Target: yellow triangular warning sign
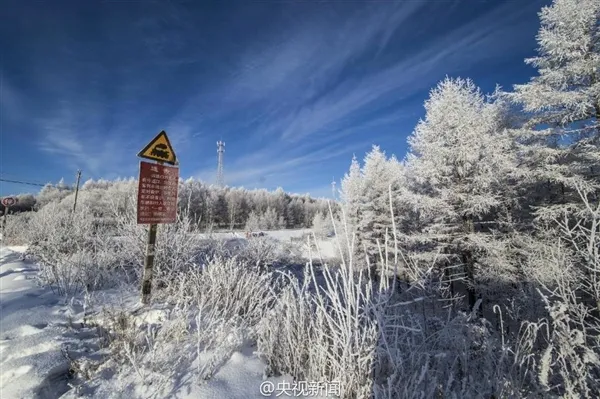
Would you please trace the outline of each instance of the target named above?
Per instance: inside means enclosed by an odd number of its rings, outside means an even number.
[[[138,157],[140,157],[154,160],[168,163],[173,165],[177,163],[177,158],[165,131],[163,130],[147,145],[145,146],[143,150],[138,153]]]

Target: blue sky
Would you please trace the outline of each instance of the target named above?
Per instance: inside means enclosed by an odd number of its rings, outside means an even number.
[[[0,178],[38,182],[74,181],[76,169],[83,169],[83,179],[137,176],[137,152],[162,129],[167,131],[180,161],[182,176],[214,182],[216,171],[216,140],[226,141],[225,176],[227,185],[273,188],[322,196],[330,195],[331,178],[341,179],[355,153],[361,159],[373,143],[402,158],[407,151],[406,139],[421,116],[428,92],[444,75],[470,77],[486,91],[527,81],[534,72],[522,59],[534,54],[539,9],[549,1],[484,0],[354,1],[163,1],[59,1],[5,0],[0,10],[0,108]],[[0,182],[0,194],[37,191],[31,187]]]

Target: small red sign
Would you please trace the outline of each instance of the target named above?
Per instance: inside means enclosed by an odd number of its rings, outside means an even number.
[[[13,197],[4,197],[1,202],[5,207],[9,207],[14,205],[18,202],[17,198]]]
[[[146,162],[141,161],[140,164],[140,171],[138,189],[137,224],[146,224],[175,223],[177,218],[177,198],[179,175],[179,168]]]

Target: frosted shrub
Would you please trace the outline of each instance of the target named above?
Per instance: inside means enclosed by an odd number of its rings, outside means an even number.
[[[271,275],[231,258],[215,258],[204,264],[191,266],[185,270],[169,271],[173,283],[154,292],[155,301],[162,302],[151,309],[142,308],[132,312],[125,311],[123,304],[103,310],[94,320],[105,332],[110,352],[108,360],[104,367],[116,367],[124,379],[134,376],[142,381],[143,385],[137,388],[147,397],[167,397],[177,381],[176,375],[191,371],[196,375],[198,382],[211,378],[229,359],[233,351],[242,349],[243,345],[256,339],[256,326],[272,304]]]
[[[162,288],[170,286],[174,276],[189,269],[198,259],[202,246],[202,242],[198,231],[191,223],[189,216],[186,211],[179,213],[176,223],[168,224],[162,224],[158,226],[156,246],[155,247],[154,274],[153,278],[155,287]],[[137,218],[134,195],[129,197],[128,204],[123,212],[115,214],[116,232],[118,244],[115,248],[122,259],[132,266],[139,278],[142,270],[146,249],[148,226],[137,224]]]
[[[259,267],[274,267],[302,263],[302,258],[299,246],[292,243],[276,240],[267,236],[262,237],[253,237],[241,245],[231,248],[228,254],[237,258],[240,262]]]
[[[370,312],[374,300],[372,286],[363,271],[354,274],[346,264],[336,270],[325,265],[322,271],[322,279],[318,279],[316,267],[309,262],[302,284],[295,276],[284,275],[287,284],[276,301],[275,306],[261,324],[258,345],[259,351],[265,356],[271,373],[288,373],[298,380],[327,381],[339,381],[344,398],[367,397],[372,388],[371,372],[377,339],[376,323]]]
[[[210,350],[210,358],[204,363],[198,362],[197,374],[200,379],[209,379],[229,358],[234,350],[239,350],[248,340],[252,341],[256,339],[257,333],[256,327],[274,301],[271,289],[271,274],[239,261],[235,258],[215,258],[202,266],[197,265],[180,274],[170,276],[175,279],[169,290],[161,290],[158,295],[189,320],[190,332],[187,342],[192,342],[194,351],[199,358]]]
[[[126,376],[131,373],[141,380],[142,384],[139,391],[145,391],[145,397],[164,397],[165,391],[169,389],[175,376],[184,365],[189,365],[193,359],[193,345],[189,338],[189,325],[187,315],[177,311],[168,311],[162,312],[163,317],[157,320],[150,321],[144,318],[145,314],[136,317],[120,308],[105,308],[94,321],[97,325],[101,326],[110,355],[103,367],[111,367],[118,368],[121,375]]]
[[[277,260],[279,251],[278,252],[279,242],[268,237],[251,237],[245,244],[234,249],[231,253],[232,255],[236,255],[242,262],[260,267],[271,265]]]
[[[288,373],[299,380],[306,380],[311,367],[310,360],[311,347],[315,344],[312,340],[312,320],[314,316],[313,307],[308,292],[302,289],[297,280],[293,280],[290,284],[286,286],[280,294],[273,309],[268,312],[260,325],[258,341],[258,348],[268,365],[267,374],[276,375],[283,373]]]
[[[543,356],[539,359],[538,372],[539,383],[544,391],[569,397],[598,397],[600,393],[600,320],[597,315],[600,310],[600,278],[600,204],[591,202],[585,192],[579,191],[582,212],[578,212],[579,220],[565,212],[564,217],[556,221],[559,235],[545,245],[556,249],[542,253],[541,259],[551,266],[545,268],[550,274],[538,279],[540,288],[538,292],[544,301],[549,319],[527,324],[527,331],[536,333],[530,335],[529,339],[543,349]]]
[[[35,212],[23,212],[16,214],[11,214],[7,215],[7,221],[2,239],[0,241],[5,245],[24,245],[30,243],[31,222],[31,218],[35,216]],[[0,216],[0,225],[2,222],[2,216]]]
[[[323,214],[319,212],[315,214],[312,223],[312,230],[315,235],[320,238],[323,238],[330,234],[333,230],[333,225],[332,220],[329,216],[329,214]]]
[[[173,285],[174,290],[169,293],[168,299],[179,307],[186,306],[194,306],[206,317],[210,312],[216,320],[228,320],[240,318],[249,329],[258,324],[271,300],[270,287],[271,274],[257,269],[241,262],[234,258],[227,259],[221,258],[215,258],[202,266],[198,265],[181,274],[175,281]]]
[[[74,213],[52,202],[36,213],[32,218],[30,224],[32,233],[30,251],[40,262],[41,272],[39,276],[43,284],[47,284],[56,289],[60,295],[72,295],[83,289],[95,289],[117,283],[119,277],[114,272],[119,262],[110,247],[105,229],[84,207],[80,208]]]
[[[286,227],[286,223],[281,214],[280,216],[275,208],[268,207],[264,213],[257,213],[253,211],[249,214],[249,216],[245,225],[245,229],[250,231],[263,230],[268,230],[281,229]]]
[[[519,395],[531,381],[522,377],[522,369],[514,366],[516,357],[506,341],[502,329],[498,331],[485,319],[478,317],[476,308],[471,314],[453,311],[448,291],[436,267],[422,268],[422,263],[408,259],[400,254],[389,254],[379,247],[381,271],[379,275],[370,274],[360,258],[343,258],[339,269],[324,265],[321,271],[311,263],[307,264],[303,280],[287,274],[281,278],[284,286],[272,309],[260,324],[258,343],[259,352],[265,357],[270,374],[291,374],[296,380],[340,381],[343,398],[408,398],[445,396],[452,397],[482,397]],[[408,288],[401,290],[394,279],[401,261],[411,282]]]
[[[484,319],[475,319],[472,314],[459,313],[450,319],[446,319],[428,314],[424,317],[420,317],[410,301],[401,305],[405,310],[390,310],[379,325],[382,330],[381,342],[377,358],[375,396],[379,398],[456,397],[505,397],[516,393],[508,379],[512,357],[507,350],[503,349],[499,338],[490,324]]]

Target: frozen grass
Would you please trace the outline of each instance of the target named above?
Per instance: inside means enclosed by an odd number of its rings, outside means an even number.
[[[335,257],[323,256],[322,242],[311,236],[305,246],[309,259],[301,274],[279,267],[298,263],[302,257],[291,244],[268,237],[223,239],[198,233],[184,213],[178,223],[159,228],[153,305],[147,309],[127,301],[102,304],[97,299],[106,289],[122,286],[136,302],[146,230],[135,223],[134,214],[126,208],[112,215],[110,227],[89,215],[84,208],[73,216],[49,204],[28,221],[32,253],[41,261],[41,282],[54,288],[57,294],[80,299],[83,316],[72,322],[98,339],[95,357],[67,352],[74,375],[71,385],[82,395],[97,388],[106,395],[126,394],[135,397],[168,397],[183,391],[198,392],[219,380],[235,358],[252,365],[253,385],[263,377],[340,383],[342,398],[501,397],[595,397],[600,391],[598,384],[599,325],[597,315],[599,210],[582,198],[588,211],[575,225],[571,219],[558,221],[559,236],[541,231],[537,241],[522,241],[527,254],[521,268],[527,279],[519,291],[528,297],[513,302],[502,298],[486,298],[486,313],[460,311],[459,298],[451,296],[444,270],[401,253],[396,242],[381,242],[376,272],[354,246],[355,240],[347,225],[336,222]],[[528,302],[540,305],[531,309]]]

